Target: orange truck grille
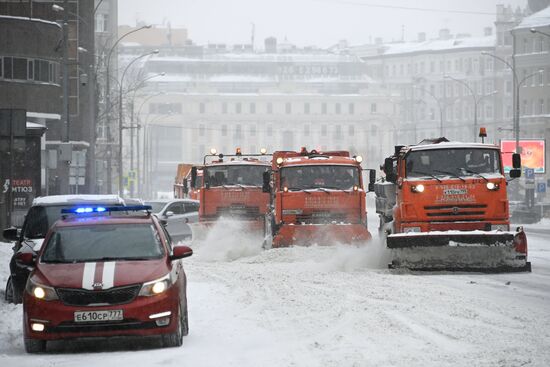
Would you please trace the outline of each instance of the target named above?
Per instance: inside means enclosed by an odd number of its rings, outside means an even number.
[[[258,207],[242,206],[232,206],[230,207],[218,207],[216,213],[216,217],[229,217],[243,219],[255,219],[260,216],[260,212]]]
[[[486,214],[487,205],[483,204],[458,204],[456,205],[445,205],[425,206],[424,209],[426,212],[427,217],[434,218],[434,217],[457,218],[455,217],[478,219],[483,219]],[[457,219],[448,219],[453,221]]]
[[[333,222],[338,223],[347,222],[345,213],[321,212],[314,212],[312,213],[308,213],[304,214],[296,215],[296,222],[300,223],[309,224],[328,224]]]

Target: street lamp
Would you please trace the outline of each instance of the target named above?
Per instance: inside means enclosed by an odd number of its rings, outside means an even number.
[[[482,51],[481,54],[492,57],[502,62],[509,67],[512,73],[515,86],[514,89],[515,96],[514,101],[514,133],[516,145],[516,153],[521,153],[519,143],[520,121],[520,107],[519,103],[520,99],[520,88],[523,83],[528,79],[538,74],[543,72],[543,70],[540,70],[525,77],[520,81],[517,74],[515,67],[511,65],[508,61],[500,57],[485,51]]]
[[[498,91],[494,91],[487,94],[483,95],[478,98],[477,94],[475,92],[465,81],[457,79],[448,75],[444,75],[444,78],[452,80],[461,84],[467,88],[471,95],[473,99],[474,105],[474,141],[476,141],[478,133],[477,129],[478,125],[478,106],[480,101],[484,98],[494,95],[498,93]]]
[[[119,187],[119,196],[123,196],[123,161],[122,157],[123,135],[122,110],[122,96],[123,90],[124,80],[126,73],[132,64],[141,59],[148,56],[158,54],[160,50],[154,50],[154,51],[141,55],[131,60],[124,70],[121,77],[119,93],[119,119],[118,123],[119,127],[119,149],[118,161],[119,177],[118,181]]]
[[[550,37],[550,34],[543,32],[534,28],[530,28],[530,32],[534,34],[538,33],[539,34],[549,37]]]
[[[117,46],[120,41],[129,35],[144,29],[149,29],[153,26],[149,25],[146,25],[130,31],[124,34],[116,40],[112,47],[109,50],[105,65],[105,98],[106,106],[105,110],[106,114],[106,122],[108,146],[107,178],[108,193],[112,193],[112,139],[113,141],[110,126],[111,109],[112,109],[111,103],[110,92],[110,61],[112,54],[114,50]]]
[[[442,137],[444,136],[443,131],[443,110],[442,108],[440,99],[435,96],[435,94],[428,90],[422,87],[414,86],[413,87],[419,90],[427,93],[434,98],[435,101],[437,102],[440,114],[440,136]]]

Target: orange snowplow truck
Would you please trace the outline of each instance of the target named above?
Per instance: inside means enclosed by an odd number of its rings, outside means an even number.
[[[530,271],[530,264],[527,260],[527,239],[521,227],[516,231],[510,231],[509,206],[506,188],[507,182],[502,164],[501,152],[498,146],[489,144],[450,142],[444,138],[423,141],[417,145],[395,147],[394,155],[385,159],[383,169],[387,178],[375,184],[376,210],[380,217],[380,230],[387,235],[385,244],[391,253],[390,268],[407,268],[413,270],[480,271],[485,272],[514,271]],[[513,154],[513,167],[510,172],[510,178],[521,176],[520,154]]]
[[[198,238],[205,237],[200,232],[222,218],[227,219],[249,222],[251,230],[256,230],[261,232],[269,201],[269,194],[263,192],[263,174],[270,171],[271,163],[271,155],[266,154],[266,150],[262,149],[260,154],[242,154],[239,147],[234,155],[217,154],[215,150],[211,149],[211,154],[204,157],[204,163],[202,167],[202,186],[196,186],[198,170],[193,168],[191,182],[193,187],[198,187],[200,204],[199,211],[199,224],[192,226],[194,238],[198,233]]]
[[[371,236],[367,228],[366,205],[366,195],[362,179],[361,156],[350,157],[349,151],[318,152],[314,150],[309,152],[303,147],[300,152],[278,151],[273,154],[271,177],[265,173],[264,182],[264,191],[271,192],[271,200],[270,209],[266,217],[264,248],[300,245],[346,243],[359,243],[369,240]],[[375,171],[371,169],[369,188],[372,189],[375,179]]]
[[[177,173],[175,180],[174,189],[174,198],[187,198],[195,200],[199,200],[199,196],[200,188],[202,185],[202,166],[198,166],[190,164],[178,164]]]

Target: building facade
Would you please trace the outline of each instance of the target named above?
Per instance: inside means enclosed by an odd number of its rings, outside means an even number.
[[[144,97],[136,102],[143,138],[141,146],[145,160],[141,162],[142,184],[145,196],[154,196],[155,192],[171,190],[178,163],[200,163],[211,148],[230,154],[239,146],[244,153],[258,153],[263,146],[269,151],[280,150],[299,150],[302,146],[323,150],[346,150],[365,156],[365,166],[376,166],[392,142],[380,140],[381,130],[391,128],[393,111],[389,95],[366,74],[365,64],[355,56],[330,54],[324,51],[294,49],[290,52],[254,52],[244,47],[228,50],[223,44],[203,48],[199,54],[196,48],[187,49],[190,55],[160,56],[149,59],[144,66],[145,74],[151,76],[166,73],[148,81]],[[125,157],[132,153],[125,149]]]

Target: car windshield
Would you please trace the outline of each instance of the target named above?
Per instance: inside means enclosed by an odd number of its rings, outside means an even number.
[[[338,165],[306,165],[308,166],[286,167],[281,169],[281,188],[287,187],[290,190],[297,190],[323,188],[332,189],[347,190],[360,185],[360,172],[358,168],[354,166]]]
[[[500,173],[500,159],[498,150],[494,149],[475,149],[462,148],[458,149],[435,149],[415,151],[410,152],[406,158],[406,177],[447,176],[454,176],[458,177]]]
[[[211,187],[230,185],[263,186],[263,173],[269,170],[269,166],[259,165],[221,165],[219,166],[212,166],[204,169],[204,174],[207,178],[207,181]]]
[[[84,262],[107,260],[143,260],[160,258],[164,253],[158,232],[152,224],[98,224],[92,225],[57,228],[48,241],[42,255],[42,263],[61,263]]]
[[[167,203],[165,202],[158,202],[152,201],[148,201],[144,203],[146,204],[144,205],[150,205],[152,208],[152,212],[155,213],[159,213],[165,207]]]

